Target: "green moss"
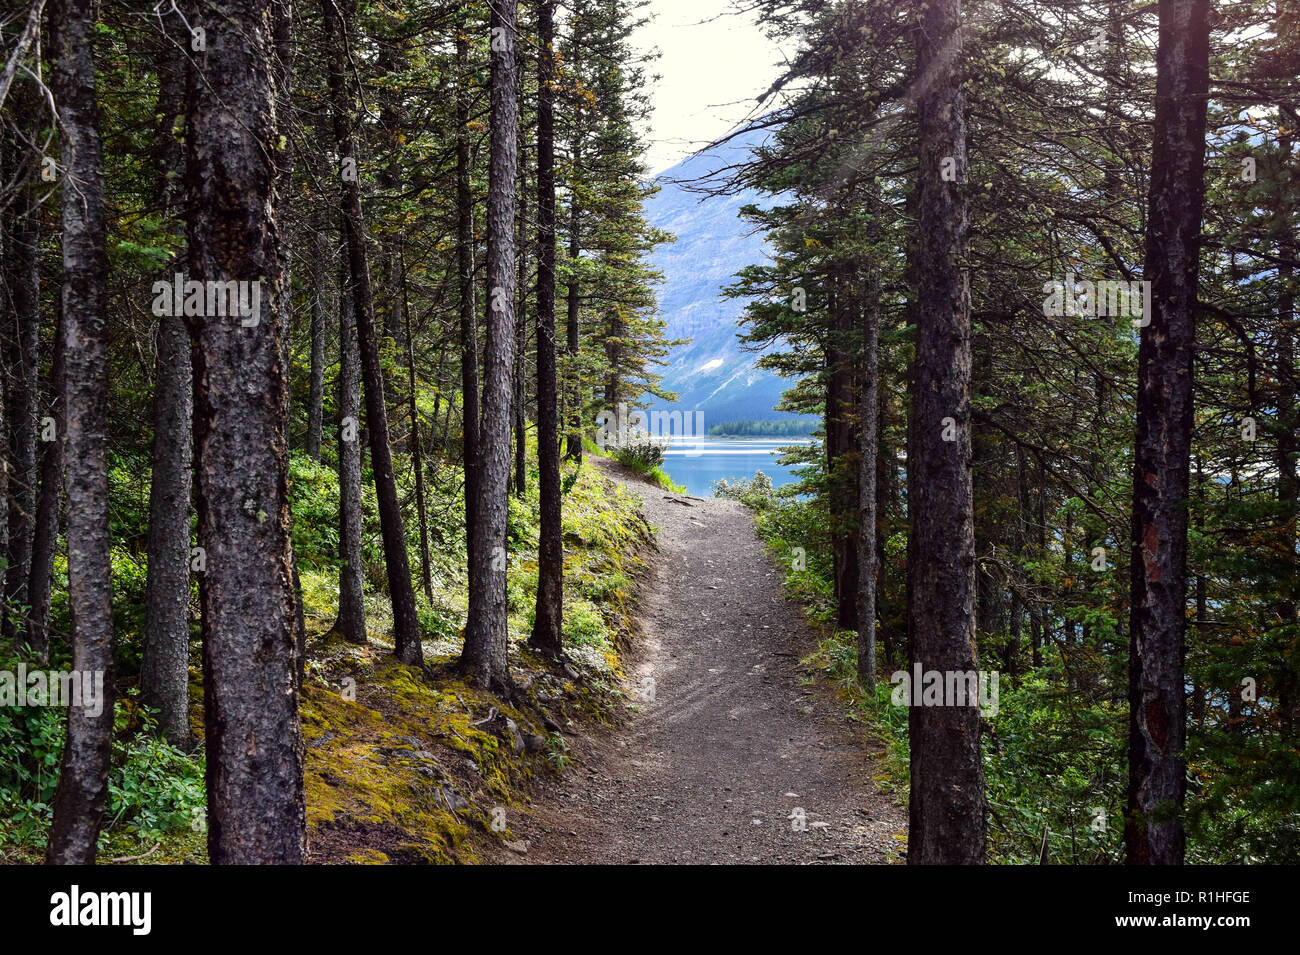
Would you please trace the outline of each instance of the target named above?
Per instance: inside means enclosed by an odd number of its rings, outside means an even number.
[[[311,638],[309,678],[300,702],[306,749],[306,801],[312,859],[367,864],[390,862],[464,863],[477,860],[489,844],[512,835],[492,830],[493,809],[527,810],[529,782],[539,773],[561,771],[567,762],[567,743],[552,727],[610,718],[621,699],[619,645],[630,632],[635,580],[644,564],[635,552],[650,534],[635,497],[587,463],[573,471],[564,503],[566,614],[566,648],[576,679],[561,674],[527,647],[536,588],[535,525],[515,527],[511,556],[510,659],[520,693],[512,706],[459,680],[452,669],[459,652],[459,627],[444,628],[457,636],[426,644],[428,671],[395,663],[381,639],[366,648],[348,644],[333,633]],[[463,597],[460,578],[442,577],[433,602],[447,608]],[[333,610],[322,607],[317,627],[327,626]],[[512,511],[515,521],[530,510],[523,506]],[[506,719],[514,722],[520,739],[506,729]],[[520,740],[534,740],[520,751]]]
[[[345,859],[346,863],[361,865],[380,865],[390,863],[390,857],[385,853],[375,849],[364,848],[348,854]]]
[[[420,671],[397,664],[376,651],[358,648],[355,655],[368,659],[369,667],[356,667],[355,701],[344,698],[351,685],[342,692],[312,685],[304,688],[301,710],[306,746],[305,775],[309,828],[379,827],[404,836],[406,847],[436,861],[452,861],[473,820],[474,796],[495,795],[506,788],[507,775],[498,767],[497,739],[470,726],[466,715],[457,711],[455,693],[426,683]],[[469,756],[480,766],[491,769],[480,782],[449,769],[459,752]]]

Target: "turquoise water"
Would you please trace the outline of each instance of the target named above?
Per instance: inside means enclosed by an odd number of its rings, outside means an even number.
[[[719,438],[675,439],[666,453],[663,468],[675,482],[685,486],[688,493],[703,497],[712,497],[711,482],[719,479],[752,478],[757,470],[763,471],[777,488],[796,481],[798,469],[778,464],[778,448],[806,442],[795,438],[745,438],[729,439]]]

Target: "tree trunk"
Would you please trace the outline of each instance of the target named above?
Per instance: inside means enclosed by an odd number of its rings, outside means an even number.
[[[318,464],[321,460],[325,360],[326,294],[325,270],[321,266],[330,260],[321,235],[318,231],[313,237],[313,265],[310,325],[310,374],[308,404],[308,423],[305,447],[307,454]]]
[[[1208,77],[1209,0],[1160,0],[1156,99],[1144,279],[1151,282],[1151,324],[1140,332],[1132,529],[1129,694],[1130,718],[1129,782],[1125,840],[1129,864],[1182,864],[1186,838],[1181,817],[1185,791],[1185,690],[1183,670],[1187,591],[1187,510],[1193,401],[1194,322],[1204,187],[1203,183]]]
[[[568,428],[566,457],[570,460],[581,461],[583,452],[581,440],[582,426],[582,394],[581,375],[578,365],[580,349],[580,282],[578,276],[580,257],[580,206],[576,191],[576,181],[580,174],[582,147],[579,133],[575,133],[572,175],[575,181],[570,185],[570,214],[568,252],[571,271],[566,290],[566,349],[569,360],[566,390]],[[581,108],[575,108],[574,127],[580,124]]]
[[[880,315],[878,285],[873,271],[868,281],[868,300],[865,304],[863,320],[863,338],[862,385],[860,398],[859,487],[857,614],[858,635],[857,648],[858,653],[857,666],[859,681],[868,694],[874,693],[876,665],[877,533],[877,487],[879,372],[878,351]]]
[[[826,445],[831,509],[829,525],[833,555],[833,583],[838,628],[856,631],[859,583],[858,552],[860,494],[857,488],[859,472],[850,462],[857,450],[852,419],[855,415],[853,398],[854,360],[850,343],[854,333],[853,311],[856,301],[845,265],[836,263],[830,278],[832,287],[831,304],[834,325],[828,337],[826,359],[829,372],[826,405]]]
[[[403,663],[417,665],[423,661],[415,599],[406,546],[406,534],[395,482],[385,402],[385,381],[379,355],[371,285],[366,258],[365,237],[359,187],[360,171],[355,167],[356,157],[352,128],[354,118],[346,90],[347,66],[345,51],[356,0],[336,6],[334,0],[323,0],[324,22],[332,60],[329,81],[341,167],[343,224],[352,280],[352,297],[360,351],[372,468],[374,475],[389,588],[394,618],[394,656]]]
[[[1049,639],[1047,611],[1041,599],[1038,607],[1033,610],[1031,621],[1031,665],[1036,668],[1043,666],[1042,649],[1045,643]],[[1036,498],[1037,502],[1037,516],[1035,560],[1041,562],[1046,554],[1046,487],[1047,476],[1040,467]]]
[[[479,471],[478,449],[480,424],[477,317],[475,299],[474,262],[475,239],[474,228],[474,202],[471,186],[472,172],[468,126],[470,119],[468,41],[464,33],[466,26],[462,24],[457,27],[456,56],[458,82],[457,97],[456,173],[457,177],[457,233],[462,385],[462,446],[467,545],[472,550],[478,534],[475,524],[475,504]]]
[[[443,394],[446,351],[445,340],[440,335],[440,340],[438,364],[435,380],[434,402],[430,417],[431,426],[429,446],[435,456],[435,475],[437,453],[441,446],[441,440],[438,430],[439,424],[438,420]]]
[[[910,564],[911,663],[926,672],[977,672],[970,408],[971,353],[969,304],[961,272],[968,222],[961,182],[966,175],[966,129],[961,57],[960,0],[933,0],[921,16],[917,73],[931,80],[919,98],[919,224],[913,273],[918,286],[916,368],[909,438],[909,511],[915,558]],[[911,781],[908,863],[979,864],[985,857],[985,803],[980,747],[980,712],[972,700],[963,706],[923,706],[914,701],[910,709]],[[944,181],[940,165],[949,157],[955,161],[958,182]]]
[[[1074,609],[1075,595],[1077,588],[1073,550],[1073,523],[1072,514],[1067,510],[1062,533],[1063,567],[1068,583],[1065,590],[1063,603],[1065,610],[1063,614],[1064,642],[1067,647],[1074,643],[1076,632],[1076,622],[1070,614]]]
[[[103,691],[93,707],[88,702],[68,708],[67,732],[45,862],[52,864],[93,864],[107,791],[114,715],[114,636],[112,614],[109,508],[106,451],[108,358],[106,221],[103,168],[92,39],[94,24],[91,0],[56,0],[51,16],[56,47],[52,82],[62,127],[63,326],[66,370],[64,405],[66,412],[69,605],[72,618],[72,667],[86,679],[102,680]]]
[[[142,702],[159,710],[159,730],[175,745],[186,747],[190,744],[188,677],[190,587],[191,583],[190,522],[192,475],[191,417],[192,413],[190,342],[181,317],[161,317],[157,339],[157,370],[154,401],[154,426],[144,630],[140,680]]]
[[[365,644],[367,640],[364,600],[364,580],[361,548],[362,526],[362,470],[359,422],[360,416],[360,359],[349,271],[345,253],[340,259],[339,277],[340,289],[339,309],[338,442],[337,454],[340,491],[339,537],[340,541],[340,598],[338,615],[331,628],[350,643]]]
[[[487,305],[485,320],[484,392],[478,479],[473,499],[475,534],[469,554],[469,605],[461,667],[478,686],[510,694],[512,689],[507,658],[506,553],[507,484],[510,462],[511,390],[515,288],[514,227],[516,204],[517,145],[517,102],[515,53],[516,3],[512,0],[492,6],[491,29],[491,99],[490,122],[491,151],[488,194]]]
[[[537,375],[537,434],[539,470],[539,527],[538,582],[534,624],[529,643],[542,652],[557,655],[562,653],[563,577],[562,519],[555,311],[556,288],[555,259],[554,93],[557,81],[554,54],[554,0],[536,0],[540,49],[538,64],[538,160],[537,183],[538,224],[538,267],[536,333]]]
[[[281,364],[287,377],[291,374],[292,362],[291,342],[293,330],[292,257],[294,174],[294,154],[291,136],[287,133],[277,138],[275,193],[277,197],[277,225],[280,239],[279,252],[280,268],[275,271],[280,286],[278,300],[280,304]],[[274,0],[272,11],[273,71],[277,125],[287,131],[293,127],[293,66],[296,49],[293,18],[295,0]],[[290,510],[290,557],[296,654],[296,687],[300,689],[305,672],[306,640],[305,617],[298,566],[292,533],[293,514]],[[286,387],[283,394],[285,422],[290,421],[290,389]]]
[[[526,411],[525,364],[527,345],[529,256],[526,231],[528,224],[526,131],[520,122],[519,209],[517,220],[518,272],[518,296],[515,320],[515,343],[513,393],[514,469],[512,488],[513,494],[522,499],[526,491]]]
[[[1029,519],[1031,503],[1028,475],[1028,464],[1023,446],[1017,444],[1015,448],[1017,493],[1017,505],[1014,529],[1017,563],[1011,583],[1016,589],[1013,601],[1013,630],[1006,669],[1013,674],[1018,672],[1018,653],[1023,624],[1027,616],[1029,624],[1031,648],[1031,665],[1035,658],[1039,637],[1037,626],[1037,609],[1031,601],[1029,574],[1026,569],[1031,559],[1029,536]]]
[[[271,0],[201,0],[190,24],[207,28],[206,55],[191,60],[187,124],[188,243],[191,278],[198,281],[262,281],[262,310],[248,319],[201,317],[188,319],[194,350],[195,436],[199,538],[208,566],[201,579],[204,656],[209,855],[214,864],[301,863],[304,852],[303,741],[298,717],[297,656],[288,497],[287,397],[283,313],[285,307],[276,192],[279,129],[275,128],[274,28],[277,5]]]
[[[408,386],[408,403],[411,427],[410,444],[416,487],[417,514],[421,556],[421,579],[427,601],[432,605],[433,601],[430,552],[427,521],[426,494],[418,410],[413,339],[407,295],[405,260],[403,255],[401,259],[401,305],[403,316],[406,346]]]
[[[7,508],[9,496],[9,473],[11,469],[9,458],[9,438],[11,427],[9,410],[6,406],[9,390],[10,362],[7,354],[0,352],[0,555],[7,555],[9,526]],[[8,177],[18,174],[19,158],[16,154],[18,147],[13,142],[14,137],[0,134],[0,177],[7,181]],[[6,270],[11,256],[14,226],[9,215],[0,214],[0,270]],[[7,281],[0,281],[0,308],[9,311],[14,307]],[[0,315],[0,333],[4,332],[4,318]],[[3,592],[3,576],[0,574],[0,592]]]
[[[1294,280],[1294,270],[1289,261],[1294,258],[1296,247],[1294,232],[1294,205],[1288,192],[1280,202],[1275,221],[1279,230],[1278,255],[1285,261],[1278,266],[1279,288],[1277,330],[1278,436],[1275,458],[1278,474],[1277,493],[1279,508],[1280,553],[1286,570],[1281,581],[1282,599],[1277,602],[1276,611],[1281,628],[1284,664],[1278,668],[1276,679],[1279,722],[1283,735],[1289,739],[1296,736],[1300,702],[1300,676],[1293,661],[1299,639],[1297,598],[1300,594],[1300,561],[1296,552],[1298,510],[1300,506],[1300,478],[1297,474],[1297,452],[1300,448],[1300,421],[1297,417],[1297,377],[1295,359],[1296,334]],[[1292,156],[1292,140],[1284,135],[1279,142],[1281,155]]]
[[[65,330],[62,315],[62,304],[60,300],[56,305],[57,315],[48,388],[49,401],[48,414],[53,423],[53,437],[42,442],[40,489],[36,512],[29,591],[31,604],[28,642],[39,660],[47,662],[49,650],[49,622],[54,556],[57,545],[62,494],[65,418],[63,411],[65,380]]]
[[[189,335],[182,316],[160,316],[156,339],[155,388],[153,407],[154,432],[151,456],[150,512],[147,547],[147,572],[140,684],[142,702],[159,710],[159,730],[173,744],[187,749],[192,741],[189,720],[189,612],[191,581],[192,403],[192,369]],[[185,84],[183,50],[188,47],[188,33],[176,14],[165,16],[159,64],[158,187],[168,216],[183,214],[183,144],[173,130],[183,106]]]
[[[892,491],[896,478],[896,462],[893,450],[888,445],[888,390],[877,381],[876,446],[876,494],[874,559],[876,578],[875,590],[878,618],[890,609],[886,607],[881,610],[880,605],[885,593],[886,571],[885,557],[888,520],[890,504],[893,499]],[[891,627],[885,626],[882,630],[886,668],[892,666],[895,659],[894,635]],[[877,376],[880,368],[879,356],[877,347]],[[877,276],[877,297],[879,289]]]

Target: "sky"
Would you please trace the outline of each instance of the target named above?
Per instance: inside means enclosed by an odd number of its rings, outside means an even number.
[[[649,67],[663,77],[650,90],[653,109],[645,157],[650,175],[665,171],[701,146],[725,134],[750,114],[756,96],[766,90],[776,75],[783,56],[778,46],[767,39],[749,14],[733,15],[734,0],[651,0],[645,10],[653,19],[639,30],[634,40],[644,51],[656,47],[663,56]]]

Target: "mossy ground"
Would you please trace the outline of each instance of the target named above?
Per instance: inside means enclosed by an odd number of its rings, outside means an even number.
[[[567,662],[561,669],[527,649],[536,584],[535,489],[512,508],[512,520],[528,526],[523,534],[512,528],[509,623],[511,674],[519,691],[511,704],[462,682],[453,669],[460,647],[459,630],[426,640],[424,670],[394,662],[385,634],[374,634],[368,647],[349,645],[333,634],[318,634],[310,643],[309,677],[300,704],[306,747],[305,771],[309,850],[312,862],[402,862],[463,863],[476,861],[490,839],[511,841],[510,819],[515,808],[526,802],[529,780],[537,773],[562,771],[567,760],[564,735],[586,720],[607,720],[621,696],[620,638],[630,630],[635,581],[642,564],[636,552],[650,535],[635,498],[589,463],[567,473],[564,515]],[[463,578],[444,573],[435,589],[435,604],[463,608]],[[327,627],[334,609],[327,605],[312,617]]]

